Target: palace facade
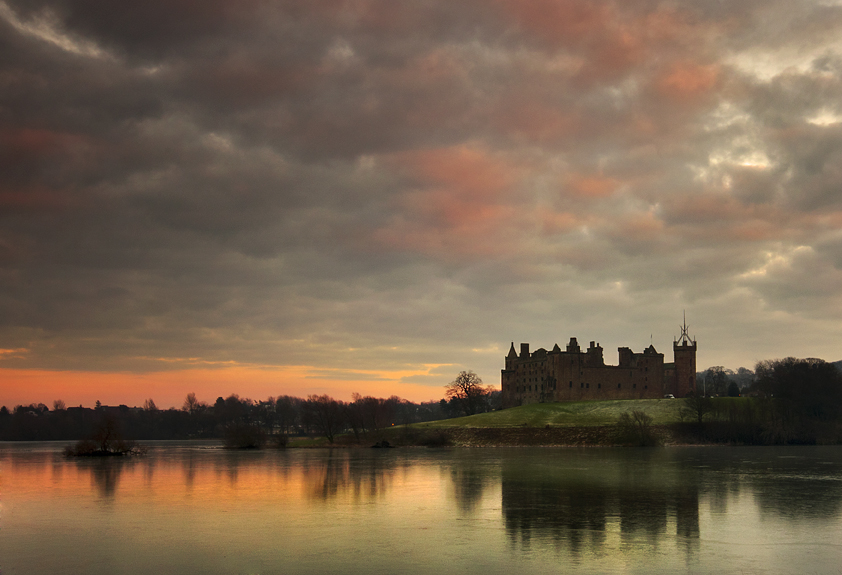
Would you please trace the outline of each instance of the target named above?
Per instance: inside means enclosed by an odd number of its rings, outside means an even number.
[[[543,348],[530,352],[528,343],[520,343],[520,354],[515,349],[513,341],[505,362],[505,369],[501,370],[503,408],[533,403],[581,400],[661,398],[670,393],[679,399],[695,392],[696,356],[697,344],[687,334],[686,323],[682,328],[682,336],[673,343],[674,362],[664,364],[664,354],[657,352],[652,344],[641,353],[635,353],[628,347],[618,347],[618,365],[605,365],[603,355],[603,348],[593,340],[583,351],[574,336],[563,351],[556,343],[550,352]]]

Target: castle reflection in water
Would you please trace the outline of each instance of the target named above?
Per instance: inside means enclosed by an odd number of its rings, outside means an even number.
[[[592,469],[581,469],[536,473],[517,465],[504,465],[502,471],[502,511],[510,541],[514,546],[527,548],[536,540],[562,547],[575,556],[586,549],[592,551],[604,543],[610,531],[619,531],[621,539],[643,540],[653,544],[666,534],[674,534],[678,542],[689,552],[695,548],[699,535],[699,486],[697,481],[658,481],[646,474],[637,474],[628,470],[604,469],[597,472]]]

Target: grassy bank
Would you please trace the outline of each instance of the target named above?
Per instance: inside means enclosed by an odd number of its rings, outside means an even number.
[[[384,438],[395,446],[419,445],[436,446],[506,446],[615,445],[627,443],[618,434],[617,423],[623,413],[642,411],[652,418],[653,432],[661,442],[671,442],[669,425],[680,421],[679,410],[682,402],[677,400],[656,399],[652,400],[616,400],[534,404],[465,417],[406,425],[397,425],[357,442],[351,434],[335,437],[335,446],[368,446]],[[323,438],[291,438],[289,447],[328,447],[327,439]]]
[[[757,413],[755,400],[747,398],[717,398],[713,400],[714,411],[706,415],[704,424],[700,426],[686,410],[687,406],[683,400],[668,399],[589,401],[534,404],[466,417],[407,425],[398,425],[369,436],[358,442],[351,435],[337,436],[335,446],[368,446],[385,438],[393,446],[423,445],[428,446],[592,446],[678,444],[769,444],[810,443],[803,441],[782,440],[768,435],[768,429],[759,422],[739,419],[740,414]],[[329,446],[325,438],[301,438],[291,440],[290,447],[314,447]],[[841,430],[838,424],[814,442],[823,443],[839,443]],[[646,414],[646,424],[641,428],[641,417],[630,417],[634,412]],[[625,427],[617,423],[627,414]]]
[[[641,411],[652,417],[655,424],[664,425],[681,422],[679,411],[683,401],[663,399],[637,400],[580,401],[574,402],[532,404],[498,411],[459,418],[416,424],[420,428],[511,428],[522,427],[543,428],[548,425],[552,427],[585,427],[608,426],[616,424],[622,414],[631,411]]]

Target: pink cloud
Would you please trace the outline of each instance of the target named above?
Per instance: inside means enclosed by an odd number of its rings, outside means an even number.
[[[67,154],[92,145],[90,139],[83,135],[42,129],[25,128],[14,130],[0,130],[0,150],[4,150],[8,160],[14,162],[23,162],[52,157],[61,154]]]
[[[67,190],[52,189],[42,185],[35,185],[6,189],[0,187],[0,209],[49,210],[63,210],[78,205],[79,199]]]
[[[682,61],[674,63],[656,78],[655,85],[658,93],[674,101],[688,101],[699,100],[714,91],[719,82],[719,68],[715,65],[703,65],[693,62]]]
[[[622,183],[616,179],[595,175],[570,174],[566,179],[565,186],[565,190],[574,195],[585,198],[603,198],[611,196]]]
[[[633,7],[613,3],[588,0],[535,0],[528,2],[513,0],[498,0],[497,4],[509,15],[526,34],[535,34],[551,47],[564,49],[584,56],[588,63],[580,68],[580,78],[588,82],[622,75],[657,54],[683,52],[696,53],[714,28],[712,24],[695,21],[684,13],[671,7],[660,6],[649,12],[635,13]]]
[[[422,150],[396,154],[389,159],[389,163],[408,178],[409,191],[400,196],[397,202],[397,214],[389,224],[374,233],[375,241],[393,248],[407,249],[430,254],[492,254],[507,250],[501,239],[516,217],[518,210],[513,204],[512,192],[517,183],[525,174],[525,166],[481,148],[463,145],[450,148]]]

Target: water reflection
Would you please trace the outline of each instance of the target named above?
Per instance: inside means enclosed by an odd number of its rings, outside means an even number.
[[[483,499],[485,491],[494,481],[496,473],[491,476],[488,466],[470,458],[464,461],[457,461],[450,464],[449,477],[453,487],[453,495],[458,511],[462,514],[472,514],[477,508]]]
[[[502,507],[507,533],[514,548],[531,548],[533,541],[550,542],[558,549],[563,547],[576,557],[586,549],[593,550],[604,544],[609,530],[617,529],[625,541],[641,539],[654,546],[671,531],[679,538],[687,551],[696,548],[699,535],[699,483],[691,476],[673,475],[640,453],[636,460],[627,459],[621,454],[604,458],[586,454],[571,453],[561,461],[525,466],[517,462],[505,462],[502,471]]]
[[[396,471],[403,466],[401,458],[388,453],[382,455],[380,452],[360,454],[344,449],[332,450],[320,457],[309,458],[302,464],[302,472],[307,494],[310,499],[327,501],[340,497],[350,496],[354,500],[360,502],[370,502],[385,497],[391,488]]]
[[[77,460],[72,461],[80,474],[89,474],[91,483],[100,499],[107,502],[113,499],[117,493],[120,483],[121,475],[136,464],[136,460],[119,458],[105,457],[107,458],[97,458]]]
[[[0,557],[20,572],[27,556],[21,549],[35,541],[46,550],[38,572],[87,572],[89,557],[114,566],[110,553],[128,538],[137,543],[127,573],[156,571],[165,561],[201,565],[207,573],[252,572],[364,572],[369,560],[379,567],[371,572],[549,572],[568,561],[589,572],[796,572],[800,562],[814,572],[831,571],[842,551],[835,536],[842,527],[842,448],[744,449],[740,448],[668,449],[305,450],[236,452],[187,446],[158,446],[142,459],[66,460],[58,453],[0,449],[0,463],[4,492]],[[69,550],[81,550],[76,571],[59,561]]]

